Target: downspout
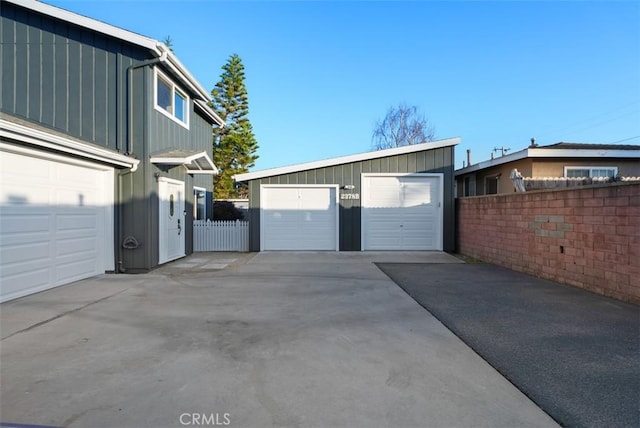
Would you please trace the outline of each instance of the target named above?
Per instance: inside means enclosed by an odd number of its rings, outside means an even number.
[[[158,58],[147,60],[135,65],[127,67],[127,122],[125,154],[130,156],[133,152],[133,70],[165,61],[169,55],[164,51]],[[126,269],[123,264],[123,243],[121,242],[122,226],[124,221],[123,204],[121,199],[118,199],[118,244],[117,259],[115,268],[117,273],[125,273]],[[118,174],[118,194],[121,198],[123,192],[122,180],[126,174]],[[126,173],[129,174],[137,170],[138,163]]]

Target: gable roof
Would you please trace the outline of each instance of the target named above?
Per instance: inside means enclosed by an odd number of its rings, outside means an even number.
[[[446,139],[424,143],[394,148],[339,157],[275,168],[249,173],[239,174],[234,177],[235,181],[239,182],[252,180],[279,175],[338,165],[355,162],[380,158],[446,147],[454,146],[460,143],[460,137]]]
[[[454,171],[456,176],[527,158],[601,158],[605,159],[610,158],[640,158],[640,146],[634,145],[598,144],[572,143],[559,142],[551,145],[535,147],[529,147],[523,150],[468,166]]]
[[[205,102],[207,116],[220,126],[224,126],[224,122],[213,110],[206,106],[206,102],[211,101],[210,95],[165,44],[154,39],[108,24],[104,22],[34,0],[2,0],[2,2],[10,3],[62,21],[76,25],[120,40],[147,49],[155,58],[161,58],[161,62],[170,69],[181,82],[188,87],[201,99]],[[200,109],[204,109],[202,105],[199,105]]]

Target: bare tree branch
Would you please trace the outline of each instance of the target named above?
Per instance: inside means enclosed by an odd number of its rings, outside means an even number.
[[[416,106],[408,106],[404,103],[396,107],[391,107],[382,121],[379,120],[375,122],[372,138],[374,148],[378,150],[422,143],[435,140],[435,128],[426,117],[422,114]]]

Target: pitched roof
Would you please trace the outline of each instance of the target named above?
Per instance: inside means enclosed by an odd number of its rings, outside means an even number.
[[[82,27],[141,47],[147,49],[155,58],[162,58],[162,62],[188,87],[200,98],[206,102],[211,101],[210,95],[171,51],[165,44],[154,39],[108,24],[104,22],[34,0],[2,0],[47,16]],[[214,111],[207,107],[210,111],[206,112],[208,117],[212,118],[217,125],[223,126],[224,122]],[[199,105],[200,109],[204,107]]]
[[[275,168],[254,172],[241,174],[234,176],[236,182],[246,181],[279,175],[344,164],[349,163],[398,155],[446,147],[454,146],[460,143],[460,137],[446,139],[418,144],[388,149],[345,156],[310,162]]]
[[[605,159],[612,158],[640,158],[640,146],[630,145],[603,144],[567,143],[562,142],[546,146],[529,147],[523,150],[468,166],[455,171],[456,176],[523,159],[528,158],[601,158]]]

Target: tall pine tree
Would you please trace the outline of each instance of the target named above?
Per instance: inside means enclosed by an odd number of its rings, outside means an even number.
[[[247,188],[235,188],[233,176],[237,174],[248,172],[249,168],[253,167],[258,156],[256,153],[258,146],[251,123],[248,118],[249,109],[244,70],[241,58],[237,54],[233,54],[222,68],[223,71],[218,82],[212,91],[212,109],[227,123],[223,129],[214,129],[213,154],[213,161],[220,171],[218,175],[214,177],[214,197],[219,199],[247,197]]]

